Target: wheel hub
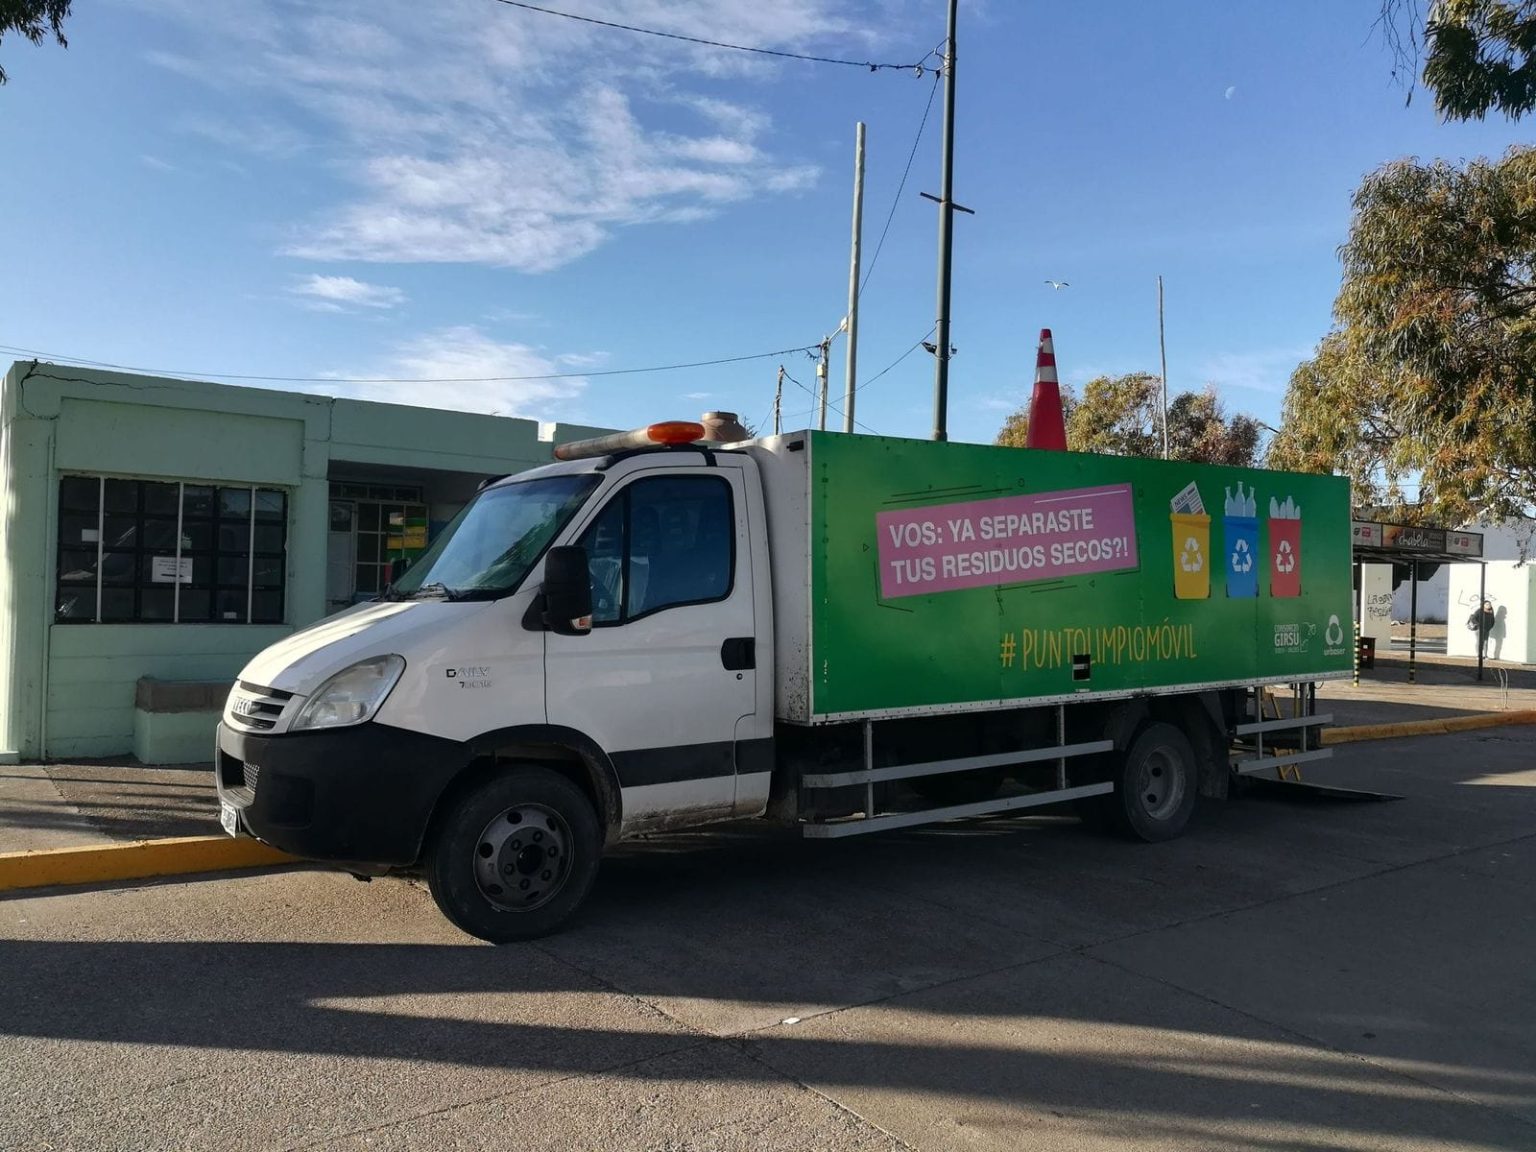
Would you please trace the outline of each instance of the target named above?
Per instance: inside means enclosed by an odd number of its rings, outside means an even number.
[[[544,905],[561,890],[569,874],[571,833],[562,816],[541,804],[525,804],[506,809],[487,824],[478,839],[474,867],[476,881],[483,896],[496,907],[508,911],[530,911]]]
[[[1151,752],[1144,761],[1138,774],[1138,801],[1146,814],[1153,819],[1167,819],[1180,807],[1186,786],[1185,776],[1172,753],[1160,748]]]

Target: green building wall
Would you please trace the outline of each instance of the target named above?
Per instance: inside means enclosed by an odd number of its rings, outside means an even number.
[[[140,678],[231,681],[249,658],[275,640],[325,614],[330,471],[333,462],[485,475],[513,473],[548,462],[553,444],[607,430],[557,425],[552,440],[542,440],[533,421],[24,362],[11,366],[0,394],[0,475],[4,483],[0,533],[0,755],[15,759],[126,755],[134,745],[135,686]],[[284,624],[54,624],[59,476],[71,472],[134,479],[199,481],[281,487],[288,492],[286,616]]]

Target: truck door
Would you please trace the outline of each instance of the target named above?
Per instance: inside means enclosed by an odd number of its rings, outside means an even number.
[[[582,530],[577,542],[587,548],[593,581],[593,629],[587,636],[548,635],[546,651],[546,705],[549,723],[585,733],[610,754],[622,785],[625,826],[704,819],[731,812],[735,796],[738,724],[757,710],[752,544],[747,528],[745,489],[740,469],[722,460],[720,467],[644,471],[617,488]]]

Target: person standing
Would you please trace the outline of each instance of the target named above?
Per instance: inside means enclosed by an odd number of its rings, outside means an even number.
[[[1496,616],[1490,601],[1484,599],[1480,608],[1474,611],[1469,618],[1467,624],[1468,629],[1477,633],[1479,659],[1484,658],[1489,637],[1494,628],[1496,621]]]

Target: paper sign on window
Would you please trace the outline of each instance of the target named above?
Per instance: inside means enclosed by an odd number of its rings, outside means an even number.
[[[152,560],[151,579],[153,583],[170,583],[191,584],[193,579],[193,557],[180,557],[154,556]]]

